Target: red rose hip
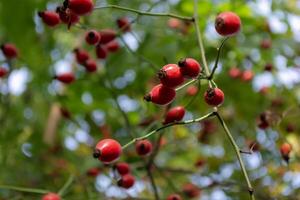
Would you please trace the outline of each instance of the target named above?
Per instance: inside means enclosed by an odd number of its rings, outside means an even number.
[[[97,158],[101,161],[106,164],[108,164],[118,159],[120,156],[122,152],[122,148],[120,144],[116,140],[110,139],[104,139],[100,141],[97,144],[93,154],[94,158]]]
[[[65,9],[62,7],[57,7],[56,11],[59,15],[59,17],[62,22],[66,24],[68,24],[68,26],[71,26],[72,24],[76,24],[79,20],[80,19],[79,16],[72,12],[69,8]]]
[[[149,94],[145,95],[144,98],[146,101],[150,101],[156,104],[161,105],[165,105],[171,103],[174,99],[176,95],[176,93],[174,89],[167,87],[161,84],[160,84],[153,87]]]
[[[121,163],[117,163],[115,167],[116,167],[116,169],[120,175],[122,175],[129,174],[130,172],[130,168],[128,163],[124,162],[119,162]]]
[[[250,70],[247,70],[243,71],[241,75],[241,79],[246,82],[248,82],[252,80],[254,76],[254,73]]]
[[[215,28],[218,33],[223,36],[229,36],[235,34],[240,30],[241,22],[239,16],[232,12],[221,12],[217,17],[215,21]]]
[[[6,68],[2,67],[0,67],[0,78],[4,77],[8,72]]]
[[[120,47],[118,41],[117,40],[113,40],[109,42],[105,45],[107,50],[110,52],[114,52],[118,51]]]
[[[10,43],[6,43],[6,44],[1,45],[1,49],[3,53],[6,58],[11,59],[16,58],[18,55],[18,50],[15,45]]]
[[[77,48],[75,49],[74,50],[77,62],[80,64],[85,64],[85,63],[90,57],[89,53],[86,51],[82,49]]]
[[[184,78],[182,72],[181,74],[181,70],[178,65],[174,64],[167,64],[158,72],[158,76],[161,82],[164,86],[173,88],[178,86],[182,84],[184,82]]]
[[[236,67],[231,67],[233,68],[230,68],[229,72],[229,76],[234,79],[235,79],[241,76],[242,73],[240,69]]]
[[[97,58],[101,59],[105,59],[107,57],[108,53],[108,51],[106,47],[102,45],[98,44],[96,47],[96,54]]]
[[[129,174],[125,174],[127,175],[122,176],[120,180],[118,180],[118,184],[119,186],[124,188],[127,189],[131,188],[134,184],[135,183],[135,179],[133,175]]]
[[[91,30],[87,32],[85,38],[86,42],[91,45],[95,45],[96,44],[100,41],[101,37],[99,33],[98,32],[94,30]]]
[[[150,141],[145,139],[146,140],[141,140],[137,141],[136,145],[135,146],[136,151],[138,155],[142,156],[146,156],[150,154],[152,151],[153,146],[151,142]]]
[[[186,77],[189,78],[196,78],[199,74],[201,70],[201,66],[200,65],[195,59],[191,58],[187,58],[180,60],[178,63],[179,66],[182,74]]]
[[[59,24],[60,23],[60,19],[59,14],[53,11],[41,11],[43,12],[38,12],[39,17],[41,17],[44,23],[51,27],[53,27]]]
[[[67,0],[68,7],[76,14],[79,15],[85,15],[89,13],[93,10],[94,5],[92,0]]]
[[[289,161],[289,155],[292,149],[292,146],[288,143],[287,142],[283,143],[280,147],[280,150],[282,158],[287,162]]]
[[[172,194],[168,196],[167,199],[168,200],[182,200],[181,196],[177,194]]]
[[[130,23],[127,17],[122,17],[118,19],[117,20],[117,24],[119,28],[120,28],[122,32],[127,32],[131,30]]]
[[[95,167],[88,169],[86,173],[88,177],[89,176],[92,177],[96,177],[100,172],[101,171],[98,167]]]
[[[115,33],[117,32],[111,29],[104,29],[99,32],[99,33],[101,37],[100,43],[103,44],[105,44],[115,39],[117,34]]]
[[[223,103],[224,99],[224,95],[223,91],[218,88],[209,88],[205,93],[204,95],[206,103],[209,105],[214,106],[218,106]]]
[[[49,193],[45,194],[42,198],[42,200],[60,200],[61,199],[59,195],[55,193]]]
[[[165,124],[171,123],[177,121],[181,121],[185,114],[185,110],[184,107],[180,106],[176,106],[176,107],[171,108],[167,113],[165,117],[164,125]]]
[[[66,84],[70,84],[71,83],[75,80],[75,77],[73,73],[71,72],[65,72],[67,73],[63,73],[56,76],[55,77],[57,80]]]
[[[90,59],[86,61],[84,65],[85,69],[89,72],[91,72],[91,73],[96,71],[97,69],[97,65],[96,61],[95,61],[91,59]]]

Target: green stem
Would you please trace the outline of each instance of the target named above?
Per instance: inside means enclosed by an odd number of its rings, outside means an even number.
[[[208,78],[205,76],[198,76],[200,77],[191,80],[180,86],[175,89],[176,92],[188,86],[189,85],[193,84],[194,83],[199,80],[206,79]]]
[[[238,159],[242,172],[246,180],[251,200],[255,200],[253,188],[252,186],[245,167],[240,153],[240,150],[236,143],[234,139],[225,122],[218,112],[215,112],[215,114],[220,122],[224,130],[232,145],[233,146]]]
[[[126,144],[121,147],[124,149],[131,145],[132,144],[139,140],[141,140],[145,139],[158,132],[168,127],[179,125],[184,125],[199,122],[210,117],[215,115],[214,111],[199,118],[194,119],[190,120],[183,121],[170,123],[156,129],[141,137],[135,138]]]
[[[14,186],[4,185],[0,185],[0,189],[5,189],[18,191],[23,192],[36,193],[41,194],[45,194],[50,192],[47,190],[41,189],[31,188],[27,188]]]
[[[170,17],[179,19],[188,21],[192,21],[195,20],[191,17],[180,16],[175,14],[167,13],[155,13],[144,11],[142,11],[126,7],[115,5],[106,5],[108,6],[96,7],[93,9],[103,9],[110,8],[117,9],[125,11],[127,11],[135,13],[139,15],[155,16],[166,17]]]
[[[66,191],[70,186],[74,180],[74,175],[70,175],[70,176],[63,186],[62,187],[58,192],[59,197],[60,196],[63,196],[64,195]]]

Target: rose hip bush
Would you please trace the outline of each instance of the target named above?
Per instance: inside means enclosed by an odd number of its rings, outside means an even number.
[[[72,199],[157,199],[177,200],[186,199],[299,199],[299,180],[300,175],[299,160],[300,79],[299,44],[299,5],[294,1],[191,1],[137,1],[67,0],[39,1],[31,0],[21,1],[0,1],[0,101],[0,199],[36,199],[49,200]]]

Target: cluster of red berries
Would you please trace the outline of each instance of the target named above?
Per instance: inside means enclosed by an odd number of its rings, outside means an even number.
[[[120,176],[120,178],[117,183],[118,185],[119,186],[124,188],[127,189],[131,188],[134,184],[135,183],[135,179],[133,175],[129,172],[131,172],[129,164],[125,162],[118,162],[114,167],[114,168],[118,173]]]
[[[240,79],[245,82],[248,82],[252,80],[254,76],[254,75],[253,71],[248,69],[249,70],[246,70],[242,71],[242,70],[236,67],[232,67],[232,69],[231,67],[228,73],[230,75],[228,76],[234,79]]]
[[[53,27],[61,23],[61,22],[67,24],[69,28],[71,25],[75,24],[80,21],[80,16],[86,15],[92,12],[94,5],[93,0],[65,0],[63,4],[63,5],[57,7],[56,11],[44,11],[38,12],[39,18],[40,16],[44,23],[51,27]]]
[[[161,83],[153,87],[149,94],[145,95],[144,98],[146,101],[150,101],[156,104],[161,105],[165,105],[171,103],[174,99],[176,95],[176,93],[175,88],[180,85],[184,83],[185,78],[197,78],[199,75],[201,71],[201,67],[200,65],[195,59],[191,58],[186,58],[179,61],[178,64],[168,64],[162,67],[162,68],[158,73],[158,79],[159,77]]]
[[[7,60],[10,60],[18,57],[18,50],[14,44],[8,43],[4,43],[6,44],[2,44],[0,47],[3,54]],[[7,75],[8,71],[5,67],[0,66],[0,78],[1,78]]]

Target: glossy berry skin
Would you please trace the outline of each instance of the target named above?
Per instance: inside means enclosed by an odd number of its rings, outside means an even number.
[[[254,73],[250,70],[246,70],[242,72],[241,79],[246,82],[248,82],[252,80],[254,76]]]
[[[97,45],[95,51],[96,49],[96,54],[97,58],[101,59],[105,59],[106,58],[108,54],[108,50],[107,50],[106,46],[104,46],[99,44]]]
[[[229,36],[237,33],[238,32],[239,32],[241,25],[241,21],[239,17],[239,16],[232,12],[221,12],[217,17],[215,21],[215,28],[218,33],[223,36]]]
[[[242,73],[240,69],[236,67],[232,67],[229,71],[229,76],[234,79],[236,79],[240,77]]]
[[[49,193],[45,194],[42,198],[42,200],[61,200],[60,196],[58,194],[54,193]]]
[[[4,77],[8,72],[6,68],[2,67],[0,67],[0,78]]]
[[[141,140],[137,141],[135,147],[137,154],[141,156],[145,156],[149,155],[152,151],[153,146],[151,142],[150,141],[145,139],[146,140]]]
[[[218,106],[222,104],[224,100],[224,95],[223,91],[218,88],[209,88],[205,93],[204,95],[206,103],[209,105],[214,106]]]
[[[181,70],[178,65],[174,64],[168,64],[164,66],[163,67],[158,73],[158,77],[163,85],[167,87],[174,88],[180,85],[184,82],[184,78],[182,72],[181,74]]]
[[[185,114],[185,110],[184,107],[180,106],[176,106],[176,107],[171,108],[167,113],[165,117],[165,118],[164,124],[173,123],[171,122],[181,121]]]
[[[111,29],[104,29],[99,32],[99,33],[101,37],[101,41],[100,42],[101,44],[105,44],[115,39],[116,37],[116,31],[115,31]]]
[[[73,51],[75,52],[76,60],[79,64],[85,64],[85,63],[90,57],[89,53],[86,51],[82,49],[77,48]]]
[[[123,17],[118,19],[117,18],[117,22],[116,20],[118,26],[121,30],[123,32],[129,32],[131,30],[130,23],[127,17]]]
[[[83,15],[89,14],[93,9],[94,5],[92,0],[68,0],[68,8],[71,10],[76,14],[80,16]]]
[[[105,164],[108,164],[118,159],[120,156],[122,152],[122,148],[120,144],[120,143],[113,139],[103,139],[97,143],[94,153],[94,157],[97,158]]]
[[[16,58],[18,55],[18,50],[15,45],[10,43],[6,43],[6,44],[1,45],[1,49],[3,53],[6,58],[11,59]]]
[[[57,7],[56,11],[59,15],[60,20],[64,23],[69,25],[69,26],[73,24],[75,24],[80,20],[79,16],[72,12],[69,8],[65,9],[64,9],[61,7]]]
[[[60,23],[60,19],[59,14],[53,11],[44,11],[42,12],[38,12],[39,17],[41,17],[44,23],[49,26],[52,27],[53,27],[59,24]]]
[[[65,72],[67,73],[63,73],[56,76],[55,77],[57,80],[66,84],[68,84],[72,83],[75,79],[75,78],[74,74],[70,72]]]
[[[94,167],[89,169],[88,169],[86,174],[88,175],[86,176],[95,177],[102,171],[97,167]]]
[[[116,169],[120,175],[125,175],[130,173],[130,168],[128,163],[124,162],[119,162],[121,163],[117,163],[115,167],[116,167]]]
[[[160,84],[153,87],[149,94],[145,95],[144,98],[146,101],[150,101],[156,104],[161,105],[165,105],[171,103],[174,99],[176,95],[176,93],[174,89],[167,87],[161,84]]]
[[[85,69],[89,72],[91,72],[91,73],[96,71],[97,69],[97,65],[96,61],[95,61],[91,59],[90,59],[86,61],[84,65]]]
[[[200,65],[195,59],[191,58],[187,58],[183,59],[178,62],[178,67],[179,65],[182,74],[187,78],[196,78],[199,74],[201,70],[201,66]]]
[[[127,189],[131,188],[134,184],[135,183],[135,179],[133,175],[129,174],[125,174],[127,175],[122,176],[120,180],[118,182],[118,186],[122,187],[126,189]]]
[[[95,30],[91,30],[87,32],[85,36],[85,39],[88,44],[93,45],[97,44],[100,40],[101,38],[100,34],[96,31]]]
[[[181,196],[177,194],[172,194],[168,196],[167,199],[168,200],[182,200]]]
[[[118,51],[120,47],[118,41],[117,40],[113,40],[109,42],[105,45],[108,51],[110,52],[114,52]]]

